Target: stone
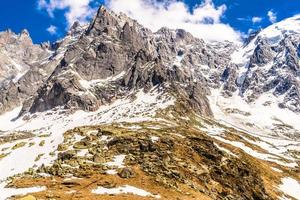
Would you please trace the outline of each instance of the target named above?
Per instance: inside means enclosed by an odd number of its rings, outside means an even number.
[[[119,170],[118,175],[122,178],[124,178],[129,179],[127,178],[132,178],[136,177],[136,174],[132,168],[124,167],[126,168],[121,168],[123,169]]]
[[[95,156],[94,154],[93,161],[93,162],[98,163],[105,163],[106,161],[105,157],[101,154],[96,154]]]
[[[68,145],[66,144],[59,144],[57,150],[60,151],[64,151],[68,149]]]
[[[15,150],[19,148],[23,147],[28,143],[24,142],[22,142],[15,144],[12,148],[12,150]]]
[[[62,161],[66,160],[70,160],[71,158],[75,157],[76,153],[74,150],[67,150],[69,151],[59,153],[58,155],[58,159],[62,160]]]
[[[79,141],[81,142],[77,142],[72,146],[76,149],[87,149],[89,147],[89,143],[86,141]]]

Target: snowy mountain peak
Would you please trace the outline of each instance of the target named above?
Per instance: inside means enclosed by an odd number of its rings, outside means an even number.
[[[23,29],[20,34],[20,36],[29,36],[30,37],[29,31],[27,29]]]
[[[295,115],[293,118],[299,118],[300,106],[300,65],[299,61],[300,57],[300,16],[298,15],[274,24],[252,35],[252,40],[242,47],[237,49],[231,56],[231,66],[226,68],[226,79],[224,82],[222,92],[226,94],[232,100],[223,100],[227,102],[238,98],[242,106],[239,108],[241,112],[248,110],[248,105],[254,110],[261,106],[260,110],[265,110],[265,113],[269,113],[263,118],[269,118],[280,119],[280,122],[285,125],[289,124],[293,129],[298,129],[296,124],[291,124],[292,122],[286,121],[284,115],[273,116],[272,112],[277,113],[281,112],[284,113],[295,112],[289,116]],[[263,127],[264,126],[273,132],[278,128],[278,121],[274,120],[270,120],[268,125],[261,125],[257,122],[250,123],[252,127],[258,128],[256,125]],[[294,130],[287,130],[282,130],[281,134],[294,135]],[[232,115],[237,123],[239,117]],[[227,106],[227,109],[232,110],[234,106]],[[219,101],[219,105],[224,104]],[[296,135],[300,131],[295,131]]]
[[[290,35],[299,34],[300,34],[300,15],[296,15],[296,16],[289,18],[286,19],[277,23],[275,23],[268,27],[262,30],[257,36],[257,38],[262,38],[267,39],[270,45],[275,45],[277,44],[283,39]]]

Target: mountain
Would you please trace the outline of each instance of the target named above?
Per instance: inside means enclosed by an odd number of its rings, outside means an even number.
[[[261,31],[247,43],[232,54],[232,65],[226,68],[223,79],[224,83],[221,92],[225,94],[225,99],[220,98],[218,104],[222,105],[221,108],[223,117],[229,113],[229,115],[244,114],[240,119],[233,119],[240,117],[232,116],[228,118],[234,123],[242,123],[246,129],[252,129],[257,132],[263,130],[275,135],[284,135],[288,137],[294,137],[299,139],[299,124],[296,122],[299,117],[300,100],[299,91],[299,77],[300,67],[299,63],[300,25],[300,16],[296,16],[272,25]],[[224,106],[228,106],[224,112]],[[216,92],[217,97],[219,92]]]
[[[46,51],[45,46],[34,45],[31,40],[31,39],[27,30],[23,30],[21,34],[16,35],[9,30],[5,32],[1,32],[0,37],[0,41],[1,53],[0,51],[1,60],[0,67],[1,65],[0,84],[3,85],[5,81],[13,79],[14,82],[17,82],[19,78],[25,74],[29,70],[31,66],[36,64],[40,62],[40,59],[46,58],[49,53]]]
[[[33,44],[27,30],[18,35],[9,31],[0,33],[0,171],[0,191],[2,200],[11,197],[33,199],[151,199],[155,198],[166,199],[299,199],[300,161],[300,98],[299,94],[300,18],[296,16],[275,24],[250,36],[243,45],[230,42],[209,42],[195,37],[184,30],[172,30],[164,27],[154,33],[123,14],[116,14],[102,6],[88,25],[74,24],[65,38],[53,43]]]

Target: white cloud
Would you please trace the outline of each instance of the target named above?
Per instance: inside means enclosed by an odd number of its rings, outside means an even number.
[[[242,21],[248,22],[252,22],[253,24],[258,23],[259,23],[264,19],[261,17],[255,16],[251,18],[252,17],[247,16],[249,17],[241,17],[237,18],[237,20]]]
[[[241,17],[237,18],[237,20],[242,21],[249,21],[249,18],[248,18]]]
[[[186,4],[179,0],[167,0],[163,1],[153,0],[105,0],[105,4],[111,9],[116,12],[122,12],[135,19],[144,26],[149,28],[153,31],[156,31],[162,27],[168,27],[172,29],[184,29],[190,32],[195,36],[207,40],[211,40],[222,41],[227,40],[235,42],[240,41],[241,34],[232,28],[230,25],[222,23],[221,20],[227,8],[225,4],[219,6],[215,6],[212,0],[205,0],[200,4],[194,7],[191,12]],[[76,21],[83,23],[88,22],[95,12],[95,8],[91,7],[90,4],[95,2],[95,0],[38,0],[38,5],[39,9],[46,10],[50,17],[55,17],[55,10],[64,10],[68,26],[69,27]]]
[[[65,15],[67,22],[69,28],[75,21],[79,21],[81,23],[86,23],[94,13],[95,11],[90,5],[90,3],[94,0],[39,0],[38,3],[38,8],[41,9],[45,9],[48,13],[50,17],[54,17],[55,15],[54,11],[59,10],[66,10]]]
[[[222,23],[221,20],[226,10],[226,5],[223,5],[216,7],[212,1],[213,0],[206,0],[199,5],[194,7],[192,11],[189,10],[188,6],[181,1],[169,0],[163,2],[159,2],[156,0],[106,0],[106,5],[115,12],[122,12],[126,14],[130,17],[136,19],[138,22],[154,31],[156,31],[162,27],[168,27],[172,29],[184,29],[190,32],[195,36],[207,40],[213,40],[222,41],[227,40],[237,42],[235,41],[240,41],[241,34],[233,29],[230,25]]]
[[[259,23],[263,20],[261,19],[263,18],[255,16],[253,17],[252,18],[252,22],[253,24],[258,23]]]
[[[269,17],[269,21],[272,23],[275,23],[277,20],[277,14],[275,13],[271,10],[269,12],[268,10],[267,16]]]
[[[56,35],[57,31],[57,27],[53,25],[50,25],[46,30],[52,35]]]

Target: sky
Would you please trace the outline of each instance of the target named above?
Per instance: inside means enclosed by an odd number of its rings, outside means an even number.
[[[300,0],[1,0],[0,5],[0,31],[10,29],[18,34],[23,29],[27,29],[35,43],[40,43],[46,41],[54,41],[60,38],[64,37],[69,27],[76,21],[83,23],[88,23],[92,18],[100,5],[103,4],[110,9],[116,12],[123,12],[133,18],[137,19],[138,22],[154,31],[158,30],[161,26],[166,26],[170,28],[182,28],[187,30],[197,37],[209,40],[225,41],[223,40],[235,41],[240,40],[247,35],[251,31],[266,27],[276,22],[300,13]]]

